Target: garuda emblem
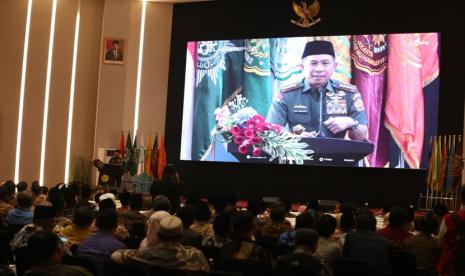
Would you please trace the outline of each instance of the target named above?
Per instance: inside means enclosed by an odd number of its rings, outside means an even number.
[[[320,4],[318,0],[303,0],[299,1],[293,0],[292,7],[295,13],[299,18],[297,21],[292,18],[291,23],[303,28],[309,28],[322,20],[318,17],[320,10]]]

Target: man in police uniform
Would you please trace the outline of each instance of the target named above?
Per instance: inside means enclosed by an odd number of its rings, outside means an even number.
[[[300,82],[284,87],[275,97],[267,117],[267,121],[284,126],[288,125],[290,131],[303,137],[317,137],[344,138],[348,131],[349,139],[362,141],[367,139],[367,119],[362,99],[360,94],[355,86],[330,79],[336,68],[335,53],[332,43],[328,41],[313,41],[307,43],[302,56],[302,67],[305,78]]]

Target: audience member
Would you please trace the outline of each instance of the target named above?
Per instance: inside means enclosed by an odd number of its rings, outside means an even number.
[[[224,211],[218,214],[213,224],[214,236],[205,236],[202,241],[202,246],[211,246],[219,248],[223,247],[226,243],[230,241],[231,227],[231,219],[234,212],[231,210],[227,211]]]
[[[70,266],[61,264],[64,255],[62,245],[57,235],[53,233],[45,231],[38,231],[29,238],[27,245],[38,264],[38,265],[26,271],[25,276],[54,276],[58,275],[75,276],[91,276],[92,274],[85,269],[78,266]]]
[[[200,271],[209,272],[210,268],[208,262],[202,252],[194,247],[182,245],[180,242],[183,232],[182,223],[178,217],[172,216],[167,216],[160,221],[159,228],[156,234],[160,242],[156,246],[135,250],[120,250],[113,253],[112,258],[115,262],[125,263],[146,264],[166,266],[176,268],[180,268],[187,271]]]
[[[24,181],[19,182],[16,186],[16,188],[18,193],[23,192],[25,192],[26,191],[28,187],[28,183]]]
[[[212,237],[214,236],[214,232],[213,225],[210,223],[211,213],[210,209],[207,203],[202,201],[195,206],[195,213],[194,222],[191,226],[190,229],[194,230],[196,232],[203,237]]]
[[[8,196],[7,189],[3,186],[1,186],[0,189],[0,219],[4,220],[9,211],[13,209],[14,208],[8,201]]]
[[[133,233],[133,226],[135,223],[145,225],[147,219],[145,215],[141,214],[140,211],[142,207],[143,202],[143,198],[141,194],[133,193],[129,195],[129,209],[125,212],[119,214],[119,219],[131,235],[139,236],[139,233]]]
[[[16,199],[16,187],[15,183],[11,180],[6,180],[2,186],[5,189],[6,193],[5,202],[10,204],[14,207],[16,207],[17,204]]]
[[[180,198],[184,193],[183,183],[179,180],[179,176],[173,164],[167,164],[164,168],[161,178],[155,180],[150,188],[150,193],[154,199],[157,195],[163,195],[168,198],[172,205],[172,213],[176,213],[180,206]]]
[[[390,240],[394,246],[398,246],[402,241],[411,236],[408,225],[409,216],[405,208],[401,207],[393,207],[389,215],[389,220],[388,218],[389,223],[386,227],[377,231],[378,234],[383,236]]]
[[[346,258],[353,259],[368,263],[374,267],[376,271],[376,275],[388,275],[389,273],[387,253],[389,242],[385,237],[376,234],[376,219],[371,212],[357,212],[355,223],[355,231],[348,232],[346,235],[343,250],[343,256]]]
[[[305,275],[314,276],[320,276],[322,273],[323,267],[321,263],[317,258],[313,257],[313,255],[317,249],[318,241],[318,233],[314,230],[307,228],[301,228],[296,231],[295,238],[295,248],[293,253],[286,255],[280,256],[277,260],[275,267],[274,275],[290,275],[288,270],[289,266],[301,266],[301,271],[305,272]],[[308,214],[309,216],[313,218],[311,214]],[[303,273],[298,275],[303,275]]]
[[[270,211],[270,222],[262,226],[260,230],[260,236],[263,238],[278,239],[281,234],[291,230],[291,226],[290,222],[285,219],[286,210],[282,204],[275,203]]]
[[[316,229],[319,235],[318,246],[314,256],[320,260],[324,267],[324,275],[332,275],[332,267],[336,260],[342,258],[342,250],[340,246],[337,242],[332,239],[332,235],[334,234],[336,227],[336,220],[333,216],[329,215],[323,215],[318,221],[316,225]]]
[[[93,234],[91,227],[94,221],[94,213],[88,206],[82,205],[78,207],[74,213],[73,223],[65,228],[59,233],[67,239],[68,244],[70,247],[77,246],[85,239]]]
[[[283,246],[289,249],[295,248],[294,247],[294,241],[296,233],[297,230],[302,228],[309,229],[314,229],[314,219],[312,214],[308,212],[300,214],[296,219],[295,228],[296,229],[282,233],[279,238],[278,243]]]
[[[162,210],[161,211],[157,211],[151,215],[151,216],[147,221],[147,231],[146,238],[143,239],[140,245],[141,249],[149,247],[153,247],[159,242],[157,233],[158,233],[160,221],[164,218],[170,216],[169,212]]]
[[[18,225],[26,225],[32,223],[33,218],[34,214],[31,210],[33,199],[31,192],[20,192],[17,196],[17,207],[8,211],[6,218],[7,224]]]
[[[31,191],[33,195],[33,206],[35,206],[41,202],[46,200],[46,197],[41,195],[41,187],[38,181],[33,181],[31,184]]]
[[[97,204],[93,202],[90,201],[92,193],[92,189],[90,185],[82,183],[80,186],[80,190],[79,199],[78,205],[83,206],[83,205],[88,207],[89,208],[94,212],[97,212]]]
[[[235,212],[231,219],[232,229],[231,241],[225,244],[223,248],[220,251],[220,256],[225,259],[246,260],[258,262],[269,262],[272,260],[272,256],[270,252],[264,249],[255,243],[253,235],[254,229],[253,217],[251,213],[246,211]]]
[[[193,224],[196,210],[194,206],[189,205],[185,205],[179,209],[176,215],[178,217],[181,219],[183,226],[183,232],[181,240],[181,243],[184,245],[195,246],[193,247],[200,248],[202,241],[202,236],[195,231],[189,228]]]
[[[117,215],[115,209],[105,209],[98,212],[96,221],[96,225],[98,229],[97,233],[83,240],[80,244],[76,251],[77,255],[91,257],[96,264],[98,271],[102,272],[104,263],[111,260],[111,254],[118,249],[125,249],[127,246],[115,237],[115,231],[117,227]]]

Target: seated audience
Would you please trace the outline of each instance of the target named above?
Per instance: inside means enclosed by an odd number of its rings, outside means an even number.
[[[31,191],[33,195],[33,206],[35,206],[37,205],[41,202],[46,200],[46,197],[41,195],[41,187],[38,181],[33,181],[31,184]]]
[[[279,203],[275,203],[272,207],[270,211],[270,222],[262,226],[260,230],[260,236],[263,238],[278,239],[281,234],[288,231],[292,229],[290,222],[285,219],[286,211],[283,204]]]
[[[176,215],[178,217],[182,220],[183,228],[183,232],[181,240],[181,243],[184,245],[194,246],[194,247],[198,248],[201,246],[202,240],[202,236],[190,228],[194,221],[195,211],[195,207],[191,205],[185,205],[179,209]]]
[[[211,246],[220,248],[224,246],[228,242],[230,241],[231,227],[231,218],[234,213],[233,211],[223,211],[217,215],[215,220],[213,223],[214,236],[205,236],[202,241],[202,246]]]
[[[376,220],[372,213],[368,210],[368,212],[358,212],[355,221],[355,231],[348,232],[346,235],[343,250],[343,254],[344,258],[354,259],[365,262],[373,266],[378,274],[375,275],[388,275],[389,273],[387,253],[389,242],[385,237],[381,236],[376,233]]]
[[[65,212],[65,201],[58,187],[53,187],[52,189],[51,187],[49,194],[48,199],[52,204],[55,210],[56,214],[55,222],[56,222],[57,227],[65,228],[67,226],[72,224],[72,220],[69,219],[64,216]]]
[[[352,231],[355,225],[355,221],[354,216],[352,212],[346,212],[341,215],[338,229],[336,230],[340,246],[342,247],[344,244],[345,240],[345,236],[346,236],[348,232]]]
[[[2,186],[5,190],[6,194],[6,196],[4,200],[7,204],[8,203],[14,207],[16,207],[17,204],[16,199],[16,187],[15,183],[11,180],[6,180]]]
[[[64,254],[61,242],[56,234],[45,231],[38,231],[29,238],[27,245],[38,264],[38,265],[26,271],[25,276],[55,276],[59,275],[74,276],[91,276],[92,274],[85,269],[78,266],[70,266],[61,264]]]
[[[319,235],[318,246],[314,256],[320,260],[324,267],[324,275],[332,275],[332,267],[336,260],[342,258],[342,250],[338,242],[333,240],[332,237],[335,231],[336,227],[336,220],[333,216],[329,215],[323,215],[319,220],[316,225],[316,229]]]
[[[274,275],[289,275],[289,273],[286,269],[290,266],[300,266],[305,273],[305,275],[309,275],[320,276],[322,272],[323,267],[321,263],[318,259],[313,256],[317,248],[318,242],[318,233],[311,229],[301,227],[296,231],[294,240],[295,246],[293,253],[285,255],[278,257],[275,267],[275,271]],[[313,218],[310,213],[309,216]]]
[[[231,219],[232,229],[231,241],[227,242],[220,251],[221,258],[225,259],[246,260],[258,262],[269,262],[273,259],[271,253],[258,245],[254,242],[255,238],[253,237],[254,227],[253,215],[247,211],[235,212]]]
[[[432,212],[424,216],[416,218],[414,223],[416,231],[418,232],[418,234],[407,238],[403,241],[402,245],[405,250],[411,252],[416,256],[417,264],[417,268],[422,271],[434,272],[434,268],[439,256],[439,245],[437,239],[432,236],[433,231],[436,227],[436,221]]]
[[[308,212],[301,214],[297,216],[295,226],[295,230],[292,230],[282,233],[279,238],[278,243],[283,246],[284,246],[289,249],[295,248],[294,247],[294,241],[296,233],[297,230],[302,228],[309,229],[314,229],[314,219],[312,214]]]
[[[7,213],[6,220],[7,224],[18,225],[24,225],[32,223],[34,213],[31,210],[33,199],[31,192],[20,192],[17,196],[17,204],[18,204],[16,208],[12,209]]]
[[[82,183],[80,186],[80,191],[78,205],[80,206],[85,205],[83,206],[88,206],[93,212],[97,212],[97,204],[94,204],[96,203],[90,201],[92,193],[92,189],[90,185]]]
[[[77,255],[89,257],[93,259],[96,264],[98,271],[103,271],[103,264],[106,262],[111,260],[111,254],[118,249],[125,249],[127,246],[115,237],[115,231],[117,227],[117,215],[115,209],[107,209],[105,210],[100,210],[97,215],[96,224],[98,229],[97,233],[83,240],[80,244],[76,251]]]
[[[122,191],[124,192],[118,194],[118,198],[121,204],[121,207],[117,209],[118,216],[119,216],[125,213],[129,210],[130,197],[130,193],[126,190]]]
[[[204,238],[205,237],[213,237],[214,235],[213,225],[209,222],[211,217],[211,212],[209,207],[207,203],[202,201],[195,206],[196,207],[194,221],[190,228],[196,232]]]
[[[88,206],[82,205],[76,209],[74,213],[73,224],[66,227],[59,233],[66,238],[69,246],[78,245],[85,239],[93,234],[91,227],[94,221],[94,213]]]
[[[388,226],[384,228],[377,231],[378,234],[383,236],[390,240],[394,246],[399,246],[401,242],[412,235],[409,231],[408,220],[408,214],[405,208],[401,207],[393,207],[389,215],[389,222]]]
[[[50,202],[44,201],[35,207],[33,215],[33,223],[25,226],[14,236],[10,243],[11,250],[13,251],[19,248],[27,245],[28,240],[35,232],[40,231],[48,231],[50,232],[55,231],[55,217],[56,213],[54,208]]]
[[[159,229],[156,234],[160,242],[155,246],[142,249],[132,250],[119,250],[112,254],[112,259],[117,262],[124,263],[130,262],[131,263],[147,265],[154,265],[178,268],[189,271],[200,271],[209,272],[210,268],[208,262],[202,252],[194,247],[182,245],[180,242],[183,232],[182,223],[178,217],[172,216],[167,216],[160,221]]]
[[[124,225],[131,235],[133,234],[133,223],[137,223],[145,225],[147,219],[145,215],[141,214],[140,211],[142,207],[143,202],[143,198],[141,194],[132,193],[134,194],[128,194],[129,198],[129,209],[126,211],[118,214],[120,222]],[[120,199],[123,205],[124,199]]]

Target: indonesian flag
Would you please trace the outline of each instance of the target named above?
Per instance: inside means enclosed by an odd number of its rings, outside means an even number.
[[[437,34],[428,33],[420,34],[394,34],[388,35],[388,43],[389,47],[388,60],[388,76],[386,96],[385,115],[385,125],[390,131],[392,136],[404,155],[407,162],[411,168],[419,168],[421,159],[424,136],[424,111],[423,88],[437,77],[439,72],[437,51],[438,47],[438,41]]]

